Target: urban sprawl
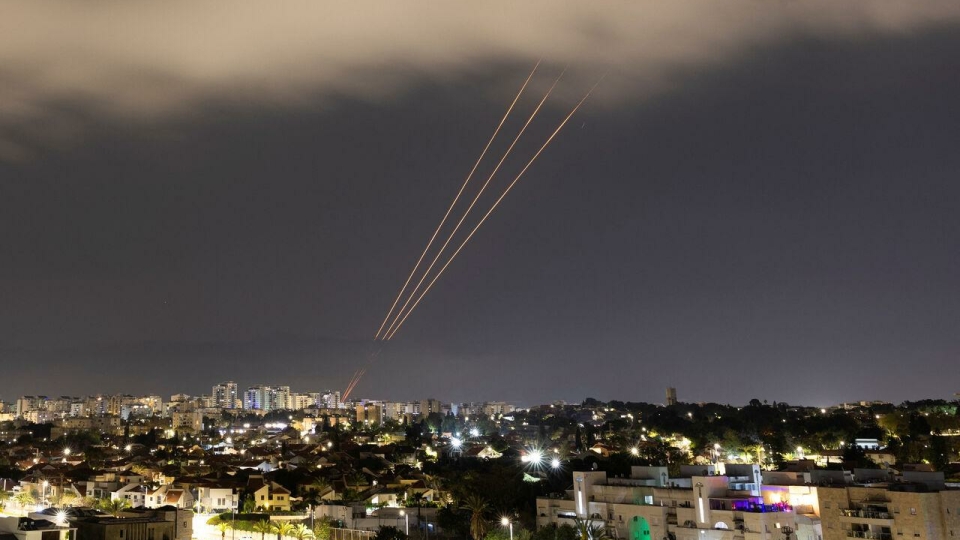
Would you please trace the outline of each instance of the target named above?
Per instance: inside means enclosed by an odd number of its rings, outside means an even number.
[[[242,391],[234,381],[213,385],[210,395],[53,397],[24,395],[0,407],[0,540],[391,540],[416,539],[529,540],[756,540],[937,539],[960,538],[960,409],[956,400],[936,399],[900,403],[862,401],[821,408],[752,399],[739,405],[681,402],[671,387],[663,404],[595,400],[520,408],[504,402],[448,403],[431,398],[414,401],[342,400],[339,391],[296,393],[286,386],[253,386]]]

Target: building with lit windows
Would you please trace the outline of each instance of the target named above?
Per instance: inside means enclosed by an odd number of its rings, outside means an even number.
[[[715,475],[713,467],[684,467],[679,478],[669,478],[666,467],[632,467],[629,478],[610,477],[604,472],[573,472],[573,488],[564,499],[537,498],[537,528],[553,524],[573,524],[575,518],[589,521],[592,525],[604,527],[615,537],[633,540],[656,540],[673,537],[677,540],[781,540],[784,534],[796,530],[796,514],[789,503],[767,500],[762,493],[760,470],[757,465],[727,465],[725,475]]]
[[[266,412],[285,409],[289,406],[288,405],[290,390],[289,386],[272,386],[261,385],[248,388],[244,394],[244,409],[253,410]]]
[[[823,527],[823,540],[846,540],[852,538],[872,538],[880,540],[920,539],[926,540],[960,538],[960,490],[946,489],[942,473],[917,473],[905,472],[901,475],[893,478],[858,478],[858,485],[830,485],[817,487]]]
[[[376,401],[364,401],[356,405],[356,418],[357,422],[367,426],[379,426],[383,424],[384,420],[384,403]]]
[[[213,386],[211,395],[213,400],[214,407],[218,407],[224,409],[232,409],[237,408],[238,398],[238,384],[232,381],[227,381]]]
[[[883,540],[960,538],[960,491],[946,487],[943,473],[884,469],[768,471],[761,475],[758,466],[721,464],[715,469],[697,471],[692,467],[682,467],[681,478],[668,478],[665,467],[633,467],[629,478],[609,478],[605,472],[573,472],[573,490],[563,499],[537,498],[537,526],[572,524],[575,518],[589,520],[621,538],[642,540],[674,537],[678,540],[711,539],[736,540],[838,540],[861,539]]]

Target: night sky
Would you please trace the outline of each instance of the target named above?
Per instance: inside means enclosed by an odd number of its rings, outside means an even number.
[[[207,393],[216,381],[287,384],[299,392],[344,388],[357,366],[370,365],[354,396],[386,399],[505,400],[528,404],[585,398],[662,402],[665,386],[676,386],[681,400],[744,403],[753,398],[818,405],[865,399],[951,398],[960,388],[960,12],[955,2],[738,2],[525,4],[521,7],[482,3],[284,4],[285,14],[194,2],[64,4],[12,2],[0,23],[0,400],[26,394]],[[515,93],[539,57],[544,60],[493,150],[497,158],[551,82],[567,67],[558,89],[489,190],[498,194],[584,92],[606,71],[602,84],[513,190],[375,361],[373,335],[416,258]]]

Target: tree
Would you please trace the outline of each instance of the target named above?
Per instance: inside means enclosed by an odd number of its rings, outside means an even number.
[[[30,492],[23,491],[14,496],[14,500],[18,503],[18,505],[22,508],[35,504],[36,500]]]
[[[410,497],[416,505],[418,512],[417,511],[418,518],[417,523],[419,524],[421,521],[421,510],[422,504],[424,497],[422,492],[416,492]]]
[[[358,472],[350,475],[350,480],[354,484],[354,488],[358,493],[361,491],[360,488],[361,485],[366,485],[367,481],[366,476],[362,473]]]
[[[298,540],[312,539],[314,535],[311,529],[306,525],[302,523],[294,525],[290,535]]]
[[[252,513],[256,510],[256,503],[252,495],[248,494],[243,500],[242,512],[247,514]]]
[[[293,531],[293,526],[290,522],[286,521],[276,521],[272,527],[273,531],[277,536],[277,540],[282,540],[282,537],[286,536],[290,536]]]
[[[69,491],[65,491],[58,494],[59,501],[59,505],[62,507],[72,506],[77,499],[77,495],[74,493]]]
[[[408,537],[405,533],[396,527],[392,526],[381,526],[372,540],[404,540]]]
[[[272,531],[272,526],[269,520],[262,519],[253,524],[253,532],[260,533],[261,535],[261,540],[265,540],[265,534],[266,534]]]
[[[950,463],[950,448],[945,437],[941,436],[932,436],[929,443],[926,454],[927,459],[936,471],[946,471]]]
[[[576,540],[577,538],[576,530],[572,526],[565,524],[558,526],[554,523],[538,529],[532,534],[532,540]]]
[[[116,518],[119,517],[122,512],[130,508],[130,501],[127,499],[100,499],[98,505],[97,505],[100,510],[109,514]]]
[[[592,520],[576,517],[574,520],[574,528],[577,534],[578,540],[608,540],[610,536],[604,524],[599,522],[595,524]]]
[[[222,521],[218,523],[217,523],[216,527],[221,533],[221,539],[224,540],[226,535],[226,531],[230,528],[230,524],[227,522]]]
[[[470,524],[470,533],[474,540],[482,540],[486,535],[488,528],[488,524],[486,520],[486,514],[489,509],[489,504],[486,499],[476,494],[472,494],[465,499],[465,505],[471,513]]]
[[[316,522],[313,529],[314,536],[316,540],[329,540],[331,533],[331,525],[328,519],[324,517]]]
[[[436,515],[437,524],[447,534],[451,536],[463,538],[469,536],[469,514],[466,510],[457,507],[457,505],[451,504],[439,509]]]

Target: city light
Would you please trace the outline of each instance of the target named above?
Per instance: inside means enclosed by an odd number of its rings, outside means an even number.
[[[555,469],[559,469],[561,466],[561,461],[557,458],[553,458],[550,463],[552,468]]]
[[[456,449],[460,449],[462,445],[462,441],[458,438],[454,437],[450,439],[450,444],[452,448]]]

